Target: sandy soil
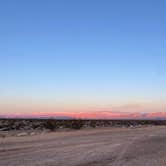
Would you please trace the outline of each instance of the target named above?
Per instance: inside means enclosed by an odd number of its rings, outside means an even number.
[[[160,127],[146,127],[133,129],[127,128],[111,128],[89,129],[77,131],[64,132],[50,133],[39,135],[20,137],[12,137],[0,138],[0,166],[166,166],[166,127]]]

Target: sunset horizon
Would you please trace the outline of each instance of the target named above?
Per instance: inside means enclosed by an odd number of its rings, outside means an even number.
[[[166,166],[166,1],[162,0],[65,0],[5,0],[0,2],[0,120],[0,166]]]
[[[29,1],[25,2],[3,2],[1,6],[1,26],[0,31],[1,37],[0,41],[1,45],[0,54],[0,80],[1,84],[0,91],[0,115],[11,117],[15,115],[24,117],[33,115],[38,116],[61,115],[65,117],[69,115],[78,118],[145,118],[166,118],[166,79],[165,75],[166,71],[165,26],[165,10],[162,3],[136,2],[108,2],[102,3],[98,1],[86,2],[54,2],[34,1]]]

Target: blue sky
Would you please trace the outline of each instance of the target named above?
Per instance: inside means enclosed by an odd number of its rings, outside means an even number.
[[[127,0],[126,1],[120,0],[115,1],[105,0],[86,0],[82,1],[74,0],[48,0],[23,1],[19,0],[6,0],[0,3],[0,83],[1,81],[0,92],[1,104],[6,105],[17,99],[17,106],[23,100],[29,104],[29,101],[38,102],[48,101],[57,102],[63,105],[69,106],[68,103],[75,105],[82,103],[84,107],[100,103],[103,105],[116,105],[151,102],[160,102],[164,103],[166,97],[165,93],[166,89],[166,79],[165,75],[166,71],[166,13],[165,9],[166,3],[164,0],[141,0],[137,1]]]

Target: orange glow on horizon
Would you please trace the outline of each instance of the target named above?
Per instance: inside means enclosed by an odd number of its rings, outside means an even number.
[[[6,117],[25,117],[44,118],[63,118],[86,119],[147,119],[162,118],[166,118],[166,112],[161,112],[143,113],[136,113],[138,112],[133,113],[121,112],[116,112],[103,111],[99,112],[94,112],[90,113],[86,112],[77,112],[79,113],[71,112],[67,112],[49,113],[35,113],[27,114],[19,113],[14,114],[6,115]]]
[[[21,100],[15,101],[17,100],[9,100],[3,101],[2,99],[0,106],[0,117],[37,117],[35,118],[42,117],[60,117],[82,119],[120,119],[128,119],[132,118],[136,119],[161,118],[166,118],[166,104],[163,102],[150,102],[130,103],[113,105],[107,103],[107,104],[100,103],[96,104],[91,104],[83,103],[85,104],[76,103],[74,104],[46,102],[37,102],[32,100],[32,102],[31,102],[27,100],[23,101]]]

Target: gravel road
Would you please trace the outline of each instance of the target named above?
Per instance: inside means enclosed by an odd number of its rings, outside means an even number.
[[[0,138],[0,166],[166,166],[166,126],[160,126],[156,127],[154,126],[152,127],[145,127],[130,129],[132,128],[109,128],[89,129],[85,129],[77,131],[60,132],[50,133],[32,136],[18,137],[12,137]]]

